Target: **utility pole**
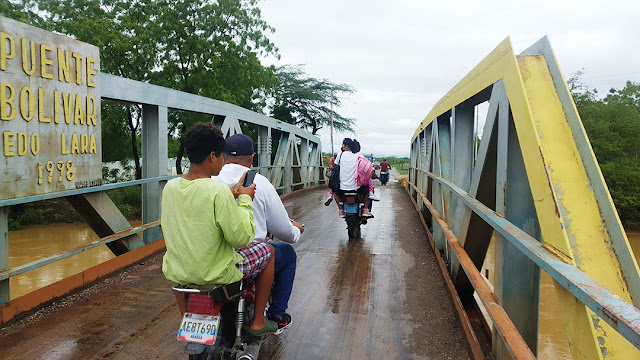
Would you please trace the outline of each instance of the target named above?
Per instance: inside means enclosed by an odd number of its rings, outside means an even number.
[[[333,130],[333,101],[334,97],[333,94],[333,90],[331,90],[331,97],[330,101],[331,105],[331,112],[330,116],[331,122],[331,156],[333,156],[334,152]]]

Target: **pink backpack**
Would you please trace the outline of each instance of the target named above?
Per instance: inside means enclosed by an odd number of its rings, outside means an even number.
[[[356,182],[358,186],[367,186],[369,183],[373,169],[372,163],[370,161],[360,154],[359,154],[358,160],[356,178]]]

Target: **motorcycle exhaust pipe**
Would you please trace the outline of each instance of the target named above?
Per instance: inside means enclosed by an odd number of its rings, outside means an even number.
[[[238,360],[254,360],[258,359],[258,356],[260,348],[260,342],[253,342],[249,344],[248,344],[244,350],[239,352],[236,358]]]
[[[241,336],[243,324],[244,322],[245,300],[243,296],[241,296],[237,303],[236,322],[236,339],[239,340]],[[240,291],[241,293],[244,289],[244,282],[240,282]]]

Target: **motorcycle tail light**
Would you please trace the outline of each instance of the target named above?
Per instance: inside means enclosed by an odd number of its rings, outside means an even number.
[[[213,297],[208,294],[191,294],[188,299],[187,306],[187,312],[201,314],[218,315],[223,304],[214,302]]]
[[[253,289],[245,289],[243,293],[243,297],[248,304],[252,304],[254,303],[255,295],[255,291],[254,293]]]
[[[356,203],[356,198],[352,196],[350,196],[346,198],[346,203],[350,205],[352,205]]]

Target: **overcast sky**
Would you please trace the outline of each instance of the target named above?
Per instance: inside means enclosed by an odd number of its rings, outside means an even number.
[[[343,106],[337,110],[344,116],[356,118],[356,134],[333,134],[336,151],[343,137],[356,137],[361,143],[363,153],[373,153],[377,156],[391,155],[408,156],[411,138],[416,128],[439,99],[445,94],[503,40],[510,35],[516,55],[547,34],[565,78],[584,67],[584,82],[604,95],[611,87],[622,88],[627,80],[640,81],[640,1],[628,1],[503,1],[351,0],[264,0],[259,3],[263,19],[277,31],[269,36],[279,49],[281,60],[267,60],[268,64],[303,64],[308,75],[350,85],[358,92],[344,100]],[[331,150],[329,129],[320,131],[324,152]]]

